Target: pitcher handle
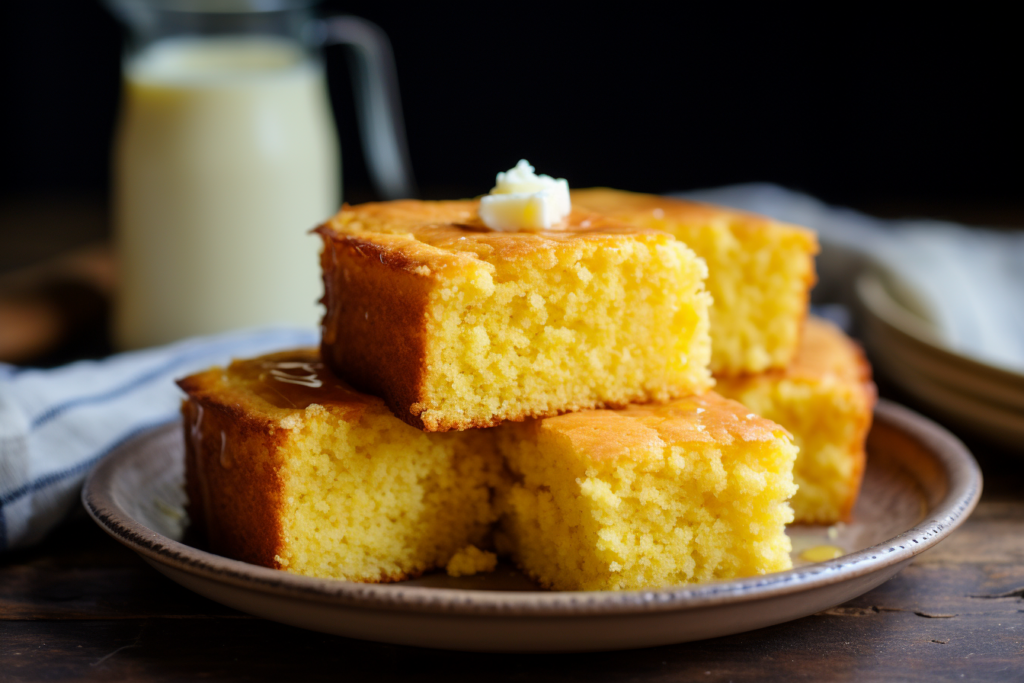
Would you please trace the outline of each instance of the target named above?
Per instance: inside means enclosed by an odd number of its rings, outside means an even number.
[[[394,57],[389,39],[383,30],[372,22],[354,16],[340,15],[319,20],[317,26],[321,44],[325,46],[339,44],[351,46],[349,64],[355,90],[355,102],[362,145],[372,182],[384,200],[416,197],[416,188],[409,157]]]

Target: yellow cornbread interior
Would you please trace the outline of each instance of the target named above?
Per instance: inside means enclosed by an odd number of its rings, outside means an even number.
[[[689,225],[680,222],[666,221],[661,227],[689,245],[707,261],[709,270],[708,288],[716,304],[711,310],[712,370],[725,373],[759,372],[771,367],[784,366],[791,358],[798,341],[799,328],[807,309],[808,258],[803,235],[767,230],[738,233],[728,229],[727,221],[723,219],[704,225]]]
[[[363,581],[399,580],[445,564],[461,547],[481,541],[496,518],[491,491],[499,482],[501,467],[485,432],[427,435],[386,414],[365,413],[356,424],[335,418],[321,406],[307,407],[278,456],[283,469],[282,550],[276,559],[283,569],[304,575]]]
[[[783,426],[792,433],[800,451],[794,469],[794,478],[800,488],[791,502],[797,523],[833,523],[846,518],[859,490],[865,459],[864,442],[870,423],[875,394],[870,378],[870,369],[858,348],[839,329],[823,320],[810,316],[806,322],[798,353],[792,364],[784,371],[743,378],[721,378],[715,391],[745,405],[752,411]]]
[[[795,491],[791,471],[797,450],[783,429],[748,413],[743,407],[710,394],[661,406],[635,406],[622,411],[590,411],[502,427],[498,434],[499,448],[516,480],[505,496],[499,548],[511,554],[525,572],[546,587],[563,590],[608,590],[649,588],[760,574],[790,568],[790,543],[783,529],[793,516],[786,501]]]
[[[739,401],[759,415],[786,427],[792,433],[799,450],[793,473],[798,490],[791,502],[797,523],[833,523],[844,518],[847,506],[859,489],[862,464],[851,444],[857,445],[860,440],[858,432],[863,413],[862,400],[851,387],[826,376],[819,381],[797,378],[749,383],[734,392],[728,381],[719,383],[719,391],[724,395]]]
[[[656,235],[641,239],[621,239],[611,249],[606,242],[581,240],[560,244],[557,249],[540,249],[512,258],[495,258],[484,251],[479,257],[491,267],[470,269],[444,278],[432,292],[428,308],[429,334],[424,406],[420,416],[426,426],[473,422],[493,425],[495,416],[511,419],[647,400],[664,400],[709,388],[712,382],[708,368],[711,352],[708,322],[709,297],[702,284],[707,272],[704,263],[682,244]]]
[[[707,287],[715,302],[709,314],[712,345],[711,369],[714,373],[725,375],[762,372],[767,369],[784,367],[790,362],[798,344],[800,328],[807,311],[808,291],[814,280],[813,257],[818,248],[813,233],[804,229],[737,212],[647,195],[597,188],[572,192],[573,202],[640,227],[668,232],[687,245],[706,261],[708,268]]]

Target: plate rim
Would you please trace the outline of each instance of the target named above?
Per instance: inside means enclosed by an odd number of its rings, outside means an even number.
[[[868,334],[869,347],[874,353],[877,364],[885,365],[887,370],[897,367],[906,368],[917,376],[926,377],[932,382],[981,404],[990,405],[994,408],[1024,416],[1024,383],[1019,387],[1011,387],[1002,382],[994,381],[959,364],[947,363],[941,358],[926,351],[922,352],[918,346],[881,326],[874,334]]]
[[[1018,445],[1024,433],[1024,413],[1018,412],[1001,404],[993,404],[971,394],[962,392],[912,368],[909,364],[901,364],[879,358],[877,364],[907,391],[931,409],[951,422],[977,433],[984,434],[1009,446]]]
[[[924,351],[944,361],[973,373],[979,373],[993,382],[1019,388],[1024,380],[1024,372],[971,355],[960,352],[947,344],[934,330],[930,321],[925,321],[897,301],[886,286],[886,281],[898,281],[906,288],[899,276],[881,264],[876,263],[856,277],[854,288],[859,302],[869,315],[883,325],[893,334]]]
[[[981,497],[982,471],[964,444],[941,426],[901,405],[882,399],[876,405],[874,418],[914,439],[942,466],[950,486],[925,519],[904,532],[881,543],[826,562],[760,576],[675,587],[634,591],[493,591],[411,586],[400,583],[368,584],[296,575],[219,556],[168,538],[131,517],[111,496],[110,485],[120,465],[136,454],[137,445],[165,431],[181,429],[177,421],[144,432],[113,451],[90,471],[80,497],[89,515],[108,534],[147,559],[204,579],[270,595],[362,609],[457,615],[509,617],[576,617],[583,614],[600,616],[679,611],[770,599],[824,587],[874,573],[909,560],[940,542],[965,521]]]

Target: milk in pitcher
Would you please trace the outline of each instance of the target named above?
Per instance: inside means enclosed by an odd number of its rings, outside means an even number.
[[[122,349],[150,346],[192,335],[267,324],[317,325],[321,290],[317,239],[307,232],[338,209],[340,198],[339,150],[321,65],[300,46],[284,38],[228,36],[165,39],[148,46],[126,63],[121,119],[115,145],[114,192],[118,255],[122,278],[115,314],[115,341]]]

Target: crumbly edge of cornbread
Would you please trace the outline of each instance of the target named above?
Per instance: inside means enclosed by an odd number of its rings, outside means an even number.
[[[242,560],[306,575],[369,582],[398,581],[444,565],[461,547],[484,540],[498,514],[492,500],[504,474],[502,462],[493,451],[490,434],[484,431],[430,436],[403,423],[385,411],[367,410],[354,423],[339,418],[328,409],[315,404],[280,421],[208,400],[185,401],[186,441],[192,444],[185,472],[193,522],[202,526],[213,549]]]
[[[860,387],[844,383],[833,377],[815,378],[784,378],[748,382],[736,392],[732,391],[727,380],[720,383],[720,392],[739,401],[761,416],[783,425],[792,433],[800,451],[794,467],[794,479],[799,488],[791,502],[796,522],[814,524],[847,521],[858,494],[865,464],[864,442],[870,424],[871,402]]]
[[[736,232],[714,226],[692,228],[678,224],[670,231],[704,256],[715,276],[709,277],[708,287],[717,304],[711,309],[712,371],[724,375],[752,373],[786,366],[792,359],[798,346],[800,330],[808,311],[810,289],[815,281],[813,254],[806,249],[806,242],[801,234],[759,232],[738,237]]]
[[[806,322],[802,342],[796,358],[787,370],[743,378],[720,378],[715,391],[742,403],[761,416],[780,424],[792,433],[800,450],[794,469],[794,477],[800,489],[791,502],[798,523],[831,523],[848,520],[859,493],[866,459],[865,446],[877,393],[871,378],[871,369],[860,347],[832,324],[811,316]]]
[[[788,365],[796,352],[801,326],[807,314],[809,293],[816,280],[813,257],[818,251],[817,239],[809,230],[737,211],[669,198],[598,188],[574,191],[573,197],[583,205],[640,227],[668,232],[686,244],[707,261],[709,272],[707,286],[716,303],[710,310],[712,346],[711,368],[716,375],[729,376],[760,372]]]
[[[333,369],[359,389],[382,396],[397,416],[426,431],[460,430],[590,408],[619,406],[638,401],[662,401],[711,388],[708,312],[712,297],[704,290],[705,264],[681,243],[653,232],[616,236],[615,240],[582,239],[510,258],[479,256],[466,267],[432,271],[428,263],[412,262],[368,236],[337,235],[323,228],[327,314],[324,321],[323,357]],[[395,237],[376,238],[389,246]]]
[[[530,262],[496,262],[491,286],[479,287],[477,282],[447,282],[433,291],[427,316],[432,320],[424,395],[426,407],[420,415],[425,425],[497,424],[498,416],[518,420],[604,406],[622,406],[634,401],[662,401],[707,389],[712,385],[707,367],[710,356],[707,315],[710,298],[703,288],[704,265],[679,243],[628,239],[612,250],[586,241],[555,253],[557,262],[543,269]]]
[[[497,538],[499,549],[512,555],[522,570],[546,587],[562,590],[609,590],[650,588],[767,573],[789,569],[791,544],[784,530],[793,513],[786,501],[795,491],[791,474],[796,449],[782,429],[773,442],[723,445],[691,442],[684,448],[671,444],[643,459],[622,458],[588,462],[577,457],[559,457],[557,440],[545,440],[535,421],[521,425],[507,425],[499,434],[499,446],[516,481],[503,496],[503,517]]]
[[[287,508],[283,530],[287,541],[278,563],[306,575],[367,581],[396,580],[444,566],[457,551],[467,545],[480,543],[498,516],[492,502],[493,491],[500,483],[503,466],[490,447],[490,434],[476,432],[428,436],[388,415],[365,415],[359,424],[336,423],[309,407],[302,427],[291,436],[298,454],[291,454],[283,486]],[[338,550],[345,547],[344,558]]]
[[[498,559],[495,553],[477,548],[475,545],[468,545],[455,553],[447,563],[445,568],[448,575],[453,577],[466,576],[491,572],[496,568]]]

